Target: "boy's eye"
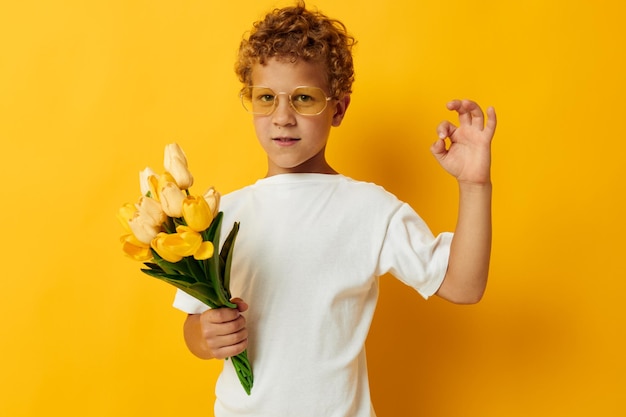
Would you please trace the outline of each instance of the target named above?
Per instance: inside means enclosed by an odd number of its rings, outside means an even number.
[[[261,92],[255,95],[254,96],[253,101],[253,105],[257,106],[270,107],[274,105],[275,97],[275,95],[271,93],[267,92]]]
[[[263,94],[257,97],[258,102],[259,101],[262,102],[270,103],[274,101],[274,96],[270,94]]]
[[[312,96],[304,94],[299,94],[295,96],[294,95],[293,100],[302,103],[306,103],[314,100],[314,98]]]
[[[297,94],[291,98],[292,102],[293,102],[294,106],[309,106],[315,102],[315,98],[314,97],[307,94]]]

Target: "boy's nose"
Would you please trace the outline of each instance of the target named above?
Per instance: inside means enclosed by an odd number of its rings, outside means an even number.
[[[287,97],[280,97],[276,103],[276,107],[272,115],[274,123],[278,125],[290,125],[295,123],[295,110],[291,106]]]

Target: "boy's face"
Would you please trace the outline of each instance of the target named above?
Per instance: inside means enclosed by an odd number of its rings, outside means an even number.
[[[257,137],[268,158],[268,176],[286,173],[336,173],[325,160],[325,149],[331,126],[339,126],[349,103],[349,94],[339,100],[332,99],[319,115],[302,115],[296,112],[289,102],[288,97],[296,87],[305,86],[321,88],[328,95],[325,67],[320,64],[301,61],[292,62],[272,58],[265,65],[257,64],[252,67],[252,85],[267,87],[274,91],[279,98],[275,109],[270,115],[253,115],[253,121]]]

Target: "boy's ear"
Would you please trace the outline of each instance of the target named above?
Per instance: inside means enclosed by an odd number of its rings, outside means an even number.
[[[342,121],[345,116],[347,109],[350,103],[350,94],[346,94],[339,99],[338,99],[335,105],[335,112],[333,115],[332,126],[336,127],[340,126]]]

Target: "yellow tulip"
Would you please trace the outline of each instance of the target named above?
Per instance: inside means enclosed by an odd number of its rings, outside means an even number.
[[[166,171],[173,176],[178,187],[183,190],[190,188],[193,183],[193,177],[188,168],[187,161],[185,154],[178,144],[172,143],[173,144],[166,145],[164,153],[164,166]]]
[[[201,232],[207,229],[213,220],[213,216],[209,205],[203,197],[187,196],[183,202],[182,209],[182,214],[187,225],[193,230],[197,232]]]
[[[136,239],[136,237],[132,234],[128,234],[121,237],[122,245],[122,249],[124,253],[133,259],[139,261],[143,262],[151,260],[153,258],[150,250],[150,246],[143,243]]]
[[[137,210],[134,204],[126,203],[119,209],[117,215],[118,219],[122,225],[126,232],[130,233],[132,232],[129,225],[129,221],[134,217]]]
[[[214,187],[212,187],[207,190],[203,196],[207,202],[211,211],[212,217],[215,217],[219,211],[220,199],[221,198],[220,194],[216,191]]]
[[[201,247],[203,242],[200,234],[185,226],[178,226],[175,233],[169,234],[161,232],[156,237],[151,243],[152,248],[166,261],[174,263],[179,261],[184,257],[194,255]]]
[[[129,223],[130,228],[135,238],[139,241],[145,244],[149,244],[157,235],[161,230],[160,225],[156,225],[149,220],[148,218],[140,216],[135,216]]]
[[[150,222],[156,226],[160,226],[166,219],[167,217],[163,210],[161,205],[156,199],[148,197],[141,197],[138,204],[138,215],[141,217],[146,217],[146,221]]]
[[[178,188],[178,187],[174,182],[169,182],[160,188],[160,200],[162,208],[167,216],[179,218],[182,216],[182,206],[187,194]]]
[[[148,195],[148,192],[150,192],[150,177],[155,176],[156,176],[156,174],[151,168],[147,167],[139,173],[140,185],[141,195],[144,196]]]
[[[160,190],[161,189],[168,183],[174,183],[176,186],[176,181],[173,176],[169,173],[165,172],[159,176],[158,177],[156,188]]]
[[[144,194],[146,196],[154,199],[159,202],[159,192],[158,194],[160,178],[158,175],[155,174],[148,177],[147,182],[148,189],[148,193]]]
[[[138,205],[138,209],[133,218],[129,220],[128,224],[132,232],[137,239],[145,244],[149,244],[154,239],[161,229],[162,223],[166,220],[166,216],[162,209],[161,204],[157,201],[148,197],[141,197],[140,201]]]
[[[172,234],[172,235],[164,233],[159,233],[156,237],[151,243],[151,247],[157,252],[159,256],[169,262],[175,263],[181,260],[183,257],[177,254],[172,251],[168,242],[171,241],[170,236],[174,236],[177,234]]]
[[[193,255],[195,259],[200,260],[207,259],[213,256],[214,247],[212,242],[208,241],[203,241],[202,236],[197,232],[187,226],[179,225],[176,230],[181,239],[189,244],[189,250],[182,252],[184,256],[188,256]]]

